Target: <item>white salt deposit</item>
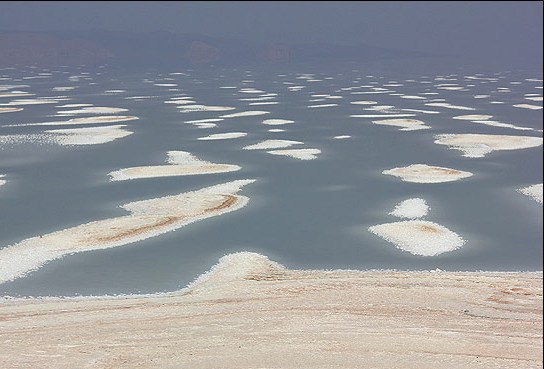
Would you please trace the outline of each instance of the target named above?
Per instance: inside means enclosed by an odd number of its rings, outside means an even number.
[[[522,188],[516,190],[523,194],[530,197],[534,200],[541,204],[543,204],[543,184],[541,183]]]
[[[117,139],[125,137],[134,133],[125,129],[124,130],[125,125],[113,125],[115,126],[79,128],[69,129],[49,130],[45,132],[53,134],[51,140],[61,145],[86,145],[101,144],[113,141]]]
[[[289,147],[293,145],[303,144],[303,142],[297,141],[284,140],[280,140],[270,139],[271,140],[266,140],[258,143],[256,144],[250,145],[243,147],[243,149],[248,150],[262,150],[271,149],[284,148]]]
[[[513,105],[513,107],[524,108],[526,109],[537,110],[543,109],[543,107],[538,105],[526,104],[515,104],[517,105]]]
[[[531,97],[526,97],[523,99],[534,101],[543,101],[543,97],[541,96],[529,96]]]
[[[241,112],[223,115],[219,117],[222,118],[233,118],[238,117],[255,116],[267,114],[271,113],[267,111],[244,111],[246,112]]]
[[[264,120],[262,123],[266,125],[281,125],[294,123],[295,122],[291,120],[279,119],[266,119],[268,120]]]
[[[444,167],[432,166],[424,164],[413,164],[406,167],[400,167],[382,171],[382,174],[390,175],[400,177],[402,181],[417,183],[441,183],[454,181],[472,176],[472,173]]]
[[[189,153],[184,151],[169,151],[167,161],[171,165],[145,166],[126,168],[115,171],[109,172],[110,181],[133,180],[131,179],[151,178],[194,175],[230,172],[240,170],[241,166],[226,164],[217,164],[201,160]]]
[[[473,123],[483,124],[485,125],[497,127],[514,129],[517,130],[535,130],[533,129],[534,128],[517,126],[512,124],[488,120],[481,120],[483,121],[478,120],[474,120]]]
[[[438,107],[442,107],[451,109],[464,110],[476,110],[475,108],[463,106],[453,105],[448,103],[436,102],[430,102],[432,103],[427,103],[424,105]]]
[[[255,180],[239,180],[202,189],[198,191],[134,202],[121,206],[131,214],[123,216],[90,222],[85,224],[39,236],[26,239],[16,244],[0,249],[0,283],[11,281],[24,276],[30,272],[38,269],[50,261],[62,258],[63,256],[87,251],[104,249],[121,246],[159,235],[179,228],[199,220],[219,215],[239,209],[246,205],[249,198],[235,194],[244,186]]]
[[[4,184],[8,182],[4,179],[2,179],[6,177],[5,176],[4,174],[0,174],[0,186],[4,185]]]
[[[232,139],[246,136],[248,134],[245,132],[230,132],[226,133],[222,133],[214,134],[203,137],[196,138],[199,140],[217,140]]]
[[[413,117],[417,115],[415,114],[364,114],[360,115],[350,115],[350,117],[357,118],[400,118]]]
[[[33,105],[48,104],[52,104],[60,102],[58,101],[60,100],[42,99],[16,99],[18,100],[13,100],[7,103],[0,104],[0,106],[9,106],[13,105],[17,106],[22,105]]]
[[[287,156],[302,160],[312,160],[317,158],[317,155],[321,153],[320,149],[309,148],[307,149],[297,149],[279,150],[267,151],[267,153],[275,155],[280,155]]]
[[[427,98],[422,96],[412,95],[404,95],[399,97],[405,99],[422,100],[426,100]]]
[[[270,101],[268,102],[253,102],[248,104],[249,106],[266,105],[275,105],[280,103],[275,101]]]
[[[135,120],[140,119],[135,116],[97,116],[95,117],[73,118],[66,121],[58,121],[38,123],[30,123],[14,125],[7,125],[3,127],[11,127],[34,126],[71,125],[95,124],[102,123],[110,123],[126,121]]]
[[[191,104],[187,105],[180,105],[176,106],[181,110],[178,110],[182,113],[198,112],[207,111],[228,111],[236,109],[235,107],[221,106],[211,106],[196,104]]]
[[[401,218],[415,219],[423,217],[427,215],[430,208],[428,206],[424,199],[416,198],[412,198],[405,200],[396,205],[393,211],[388,214]]]
[[[113,114],[128,111],[128,109],[121,108],[107,107],[98,107],[94,106],[92,107],[85,107],[81,109],[74,110],[70,110],[58,111],[56,115],[67,115],[88,114]]]
[[[24,109],[22,108],[0,108],[0,113],[6,113],[22,111]]]
[[[399,249],[409,252],[414,255],[423,256],[435,256],[443,253],[452,251],[462,247],[465,242],[459,235],[445,227],[432,222],[419,220],[404,221],[384,224],[369,227],[369,231],[379,236],[392,243]]]
[[[58,105],[55,107],[60,108],[68,108],[85,107],[90,107],[94,105],[92,104],[65,104],[63,105]]]
[[[270,129],[266,131],[276,133],[281,132],[285,132],[285,130],[283,129]]]
[[[410,131],[426,129],[430,129],[430,126],[426,126],[424,122],[414,119],[386,119],[384,120],[371,121],[375,124],[381,125],[401,127],[400,131]]]
[[[375,101],[371,101],[363,100],[361,101],[356,101],[350,102],[351,104],[360,105],[373,105],[378,103]]]
[[[457,116],[453,117],[453,119],[464,120],[472,120],[470,121],[477,120],[487,120],[493,117],[494,116],[488,115],[460,115],[462,116]]]
[[[338,104],[320,104],[316,105],[312,105],[306,106],[309,108],[320,108],[329,107],[338,106]]]
[[[529,148],[541,146],[543,141],[542,137],[520,136],[496,135],[474,134],[444,134],[435,136],[436,140],[434,142],[441,145],[447,145],[454,149],[462,151],[464,156],[473,158],[482,157],[491,152],[497,150],[513,150]]]
[[[345,139],[353,137],[349,135],[337,135],[339,136],[335,136],[332,138],[337,139]]]

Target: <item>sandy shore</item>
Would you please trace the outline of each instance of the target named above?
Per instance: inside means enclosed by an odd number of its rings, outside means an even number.
[[[493,273],[310,271],[288,270],[258,254],[239,253],[227,256],[189,288],[176,293],[135,297],[55,300],[6,300],[0,304],[0,366],[6,368],[294,368],[300,369],[333,368],[456,368],[542,368],[542,273]]]

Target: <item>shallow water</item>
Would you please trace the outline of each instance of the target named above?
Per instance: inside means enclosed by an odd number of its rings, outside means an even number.
[[[128,202],[190,191],[238,179],[257,179],[239,193],[250,198],[249,204],[241,210],[203,220],[159,236],[117,248],[65,256],[20,279],[0,285],[0,295],[86,295],[170,291],[186,285],[227,253],[244,250],[259,252],[291,268],[440,270],[490,270],[495,271],[542,270],[542,205],[515,190],[543,181],[542,147],[510,151],[495,151],[482,158],[464,158],[461,152],[434,143],[434,135],[448,133],[483,133],[542,137],[542,132],[513,130],[452,119],[463,114],[486,114],[501,122],[542,129],[543,111],[512,107],[520,103],[542,104],[524,99],[524,94],[542,94],[542,82],[526,81],[531,78],[542,79],[541,73],[522,71],[492,71],[476,77],[488,79],[465,79],[481,70],[411,73],[381,67],[323,65],[257,68],[151,71],[144,73],[58,68],[47,78],[24,80],[20,78],[44,72],[40,69],[0,70],[0,85],[29,85],[15,88],[37,94],[26,98],[67,96],[57,104],[25,105],[23,111],[0,114],[0,126],[70,119],[49,116],[63,109],[55,105],[88,103],[98,106],[123,108],[140,119],[116,124],[126,124],[132,135],[101,145],[69,146],[34,143],[0,145],[0,172],[8,182],[0,187],[0,248],[27,238],[93,221],[126,214],[119,206]],[[399,202],[414,197],[425,199],[431,210],[425,219],[442,225],[459,234],[466,242],[460,249],[432,257],[415,256],[367,231],[369,226],[397,221],[390,213]],[[209,162],[241,165],[240,172],[109,182],[108,173],[126,167],[165,164],[167,151],[183,150]],[[383,114],[349,102],[369,99],[399,109],[435,111],[439,114],[410,112],[432,129],[405,132],[371,123],[373,119],[349,117],[358,114]],[[420,184],[381,174],[383,170],[417,163],[447,167],[472,172],[474,176],[450,183]],[[302,141],[305,145],[293,145],[292,149],[315,148],[322,151],[315,160],[305,161],[241,148],[269,139]],[[179,108],[164,101],[186,94],[198,104],[233,107],[237,110],[181,113]],[[226,118],[213,128],[202,129],[183,122],[254,110],[270,111],[265,115]],[[0,127],[0,135],[41,133],[56,126],[35,127]],[[275,92],[277,105],[251,106],[245,99]],[[226,132],[248,132],[246,137],[208,141],[197,138]],[[470,111],[424,105],[432,99],[445,99],[449,104],[476,108]],[[272,127],[261,122],[267,119],[287,119],[296,123]],[[469,91],[440,89],[436,85],[449,83],[464,86]],[[360,91],[378,91],[371,88],[387,88],[390,92],[374,94],[351,94]],[[404,99],[396,94],[425,96],[428,100]],[[77,86],[71,91],[52,91],[57,86]],[[265,93],[244,93],[242,88],[254,88]],[[319,104],[339,104],[331,107],[307,108]],[[286,132],[267,132],[272,128],[282,128]],[[341,134],[352,137],[340,140],[333,138]],[[1,97],[0,104],[16,99]],[[144,99],[125,99],[136,96],[152,96]],[[313,95],[343,96],[339,99]],[[293,86],[306,86],[299,90],[289,90]],[[477,100],[474,95],[491,95]],[[126,90],[109,94],[106,90]],[[173,87],[154,84],[178,84]],[[323,102],[309,101],[321,97]]]

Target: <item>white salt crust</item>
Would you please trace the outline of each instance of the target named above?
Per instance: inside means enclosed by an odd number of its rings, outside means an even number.
[[[417,115],[415,114],[361,114],[363,115],[360,114],[356,115],[350,115],[350,117],[355,118],[402,118],[413,117]]]
[[[517,191],[525,195],[530,197],[537,202],[541,204],[543,204],[543,184],[541,183],[522,188],[518,189]]]
[[[138,120],[139,118],[135,116],[95,116],[91,117],[73,118],[66,121],[57,121],[37,123],[29,123],[13,125],[6,125],[3,127],[12,127],[35,126],[53,126],[74,125],[95,124],[110,123],[128,121],[134,120]]]
[[[453,117],[453,119],[462,120],[468,120],[472,121],[476,120],[480,121],[483,120],[487,120],[493,117],[494,116],[488,115],[460,115],[462,116],[457,116]]]
[[[267,119],[262,122],[262,124],[269,125],[280,125],[291,124],[295,122],[291,120],[279,119]]]
[[[288,156],[296,159],[303,160],[312,160],[317,158],[317,155],[321,153],[320,149],[309,148],[307,149],[297,149],[279,150],[267,151],[267,153],[275,155],[279,155]]]
[[[513,150],[529,148],[541,146],[543,141],[542,137],[520,136],[496,135],[472,134],[444,134],[435,136],[436,140],[434,142],[438,144],[450,146],[451,149],[455,149],[463,152],[463,156],[467,157],[476,158],[483,157],[487,154],[499,150]]]
[[[371,121],[375,124],[381,125],[401,127],[400,131],[412,131],[417,130],[430,129],[430,126],[426,126],[424,122],[414,119],[386,119],[384,120]]]
[[[430,209],[425,200],[420,198],[411,198],[406,200],[405,200],[395,206],[394,210],[388,214],[401,218],[415,219],[425,217]]]
[[[445,227],[432,222],[420,220],[411,220],[407,221],[403,221],[378,225],[369,227],[369,231],[392,243],[398,248],[414,255],[423,256],[434,256],[461,248],[465,242],[459,235]]]
[[[237,109],[235,107],[221,106],[209,106],[197,104],[191,104],[189,105],[178,105],[177,107],[179,108],[179,112],[184,113],[196,112],[211,111],[228,111]]]
[[[196,191],[158,198],[134,202],[121,206],[131,214],[128,215],[91,222],[47,234],[26,239],[16,244],[0,249],[0,283],[11,281],[24,276],[30,272],[38,269],[48,262],[69,255],[81,252],[117,247],[149,238],[177,229],[193,222],[240,209],[247,204],[249,198],[235,194],[244,186],[254,182],[254,180],[239,180],[206,188]]]
[[[462,110],[476,110],[475,108],[463,106],[453,105],[448,103],[436,102],[433,102],[429,103],[424,104],[428,106],[438,107],[442,107],[451,109]]]
[[[285,148],[294,145],[304,144],[303,142],[297,141],[283,140],[279,140],[269,139],[271,140],[266,140],[258,143],[256,144],[250,145],[243,147],[243,149],[248,150],[261,150],[281,148]]]
[[[472,173],[444,167],[432,166],[424,164],[413,164],[406,167],[400,167],[382,171],[382,174],[390,175],[400,177],[402,181],[417,183],[441,183],[454,181],[472,176]]]
[[[228,114],[220,116],[220,118],[234,118],[238,117],[255,116],[267,114],[271,113],[267,111],[246,111],[244,112],[243,112]]]
[[[147,178],[152,178],[178,176],[196,175],[205,174],[222,173],[236,171],[241,169],[239,165],[221,164],[217,164],[201,160],[189,153],[184,151],[169,151],[167,154],[167,163],[171,165],[148,166],[144,166],[125,168],[119,170],[113,171],[109,173],[110,181],[117,181]]]
[[[113,125],[115,126],[96,127],[50,130],[44,131],[47,133],[52,133],[51,140],[56,143],[62,145],[90,145],[107,143],[133,134],[133,132],[124,129],[125,125]]]
[[[129,110],[124,108],[106,107],[101,107],[93,106],[91,107],[83,107],[82,109],[58,111],[56,115],[62,115],[66,116],[67,115],[90,114],[113,114],[127,111]]]
[[[517,104],[512,106],[514,107],[527,109],[534,110],[539,110],[543,109],[543,107],[538,105],[526,104]]]
[[[24,109],[22,108],[0,108],[0,113],[8,113],[21,111]]]
[[[230,132],[226,133],[224,133],[212,134],[204,137],[200,137],[196,139],[198,140],[221,140],[238,138],[242,137],[247,136],[247,132]]]

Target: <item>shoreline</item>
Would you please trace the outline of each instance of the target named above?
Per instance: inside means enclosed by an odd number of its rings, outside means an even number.
[[[371,367],[377,368],[542,368],[542,272],[489,272],[306,270],[290,270],[259,254],[243,252],[225,256],[208,272],[180,291],[150,295],[134,295],[57,298],[8,298],[0,301],[0,361],[9,368],[135,368],[325,368]]]

